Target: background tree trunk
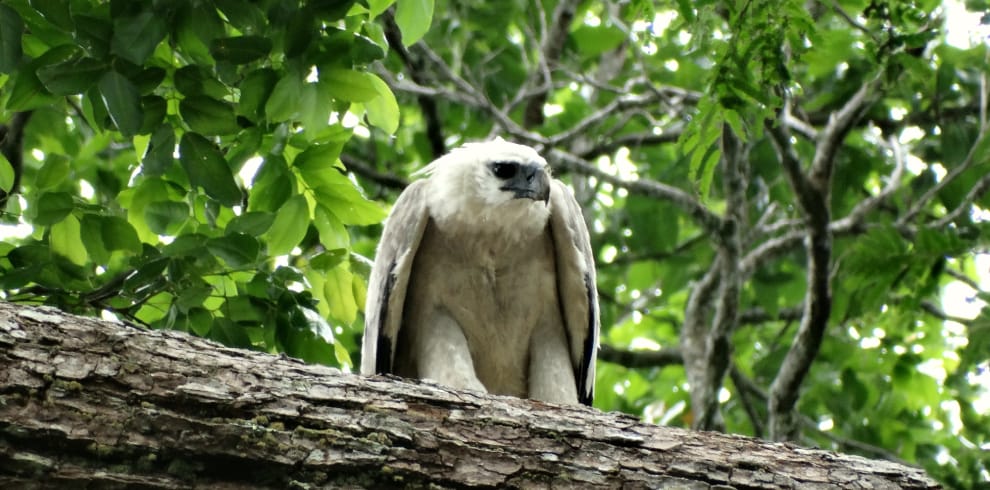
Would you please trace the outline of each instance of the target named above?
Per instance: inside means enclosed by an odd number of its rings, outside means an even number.
[[[67,486],[180,488],[194,485],[215,488],[248,487],[446,487],[487,486],[538,487],[709,488],[720,484],[735,488],[938,488],[919,468],[716,433],[696,432],[644,424],[629,416],[582,407],[565,407],[507,397],[487,396],[377,377],[366,378],[263,353],[233,349],[177,332],[143,330],[62,313],[57,310],[0,303],[0,488]]]

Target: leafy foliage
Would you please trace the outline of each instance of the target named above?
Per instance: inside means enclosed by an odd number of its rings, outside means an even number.
[[[384,217],[384,207],[366,199],[358,186],[342,172],[338,156],[353,132],[337,117],[349,110],[392,132],[398,124],[398,108],[391,90],[366,69],[369,63],[384,56],[386,45],[371,13],[350,1],[312,3],[223,1],[138,2],[34,1],[0,4],[3,101],[7,118],[15,111],[32,113],[24,134],[20,198],[7,200],[6,222],[26,225],[31,232],[18,243],[5,245],[2,284],[9,300],[44,301],[72,311],[95,314],[105,311],[139,324],[189,331],[230,344],[283,352],[315,362],[351,365],[345,342],[334,342],[335,331],[351,334],[363,282],[353,272],[347,226],[375,224]],[[3,188],[11,190],[13,167],[7,163]]]
[[[986,306],[990,143],[986,118],[988,44],[965,48],[947,44],[940,2],[883,0],[698,2],[476,1],[459,2],[182,0],[170,2],[8,0],[0,5],[0,118],[8,135],[18,128],[18,114],[28,114],[21,144],[1,146],[0,187],[8,197],[3,220],[21,232],[0,244],[0,289],[7,300],[53,304],[78,313],[107,314],[138,324],[184,330],[225,342],[349,368],[358,351],[366,274],[386,208],[415,171],[453,145],[498,135],[540,148],[583,203],[598,256],[604,351],[599,365],[596,407],[633,413],[652,421],[771,437],[775,418],[794,416],[799,443],[920,464],[951,488],[975,488],[988,482],[990,423],[987,413],[990,312]],[[789,389],[784,375],[801,351],[812,364]],[[824,259],[826,294],[816,293],[813,266]],[[777,403],[791,394],[798,398],[792,409]],[[693,349],[725,341],[730,349]],[[714,400],[715,417],[705,416],[707,400]]]

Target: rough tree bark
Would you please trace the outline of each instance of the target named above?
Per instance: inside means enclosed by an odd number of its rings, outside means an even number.
[[[209,488],[434,487],[789,488],[939,488],[921,470],[891,463],[716,433],[695,432],[644,424],[629,416],[582,407],[565,407],[506,397],[496,397],[379,377],[366,378],[267,354],[228,348],[178,332],[150,331],[65,314],[52,309],[0,303],[0,488],[63,487]]]

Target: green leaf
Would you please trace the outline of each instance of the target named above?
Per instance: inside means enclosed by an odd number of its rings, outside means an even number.
[[[176,32],[174,36],[182,53],[193,59],[198,64],[210,66],[214,65],[215,61],[210,54],[208,47],[212,40],[225,32],[224,23],[219,17],[215,9],[209,8],[198,8],[190,2],[182,10],[174,22],[173,27]]]
[[[44,166],[39,169],[35,179],[35,186],[42,190],[50,190],[65,184],[70,172],[70,162],[68,158],[63,155],[53,154],[46,155]]]
[[[301,95],[303,88],[303,83],[301,77],[294,73],[288,73],[281,78],[274,87],[269,98],[265,104],[265,115],[270,122],[274,122],[290,120],[297,117],[301,109],[300,104]]]
[[[213,238],[207,241],[206,246],[209,251],[223,260],[231,267],[241,267],[253,265],[257,262],[260,249],[260,245],[257,239],[250,235],[239,233],[233,233],[221,237]]]
[[[179,150],[180,154],[179,161],[186,172],[192,185],[202,187],[207,195],[226,205],[231,206],[239,203],[242,198],[242,193],[235,181],[232,173],[226,161],[217,146],[199,134],[193,133],[185,133],[180,140]]]
[[[214,3],[234,27],[243,32],[247,33],[260,31],[266,27],[267,21],[265,13],[260,10],[254,3],[241,0],[214,0]]]
[[[179,92],[186,96],[199,95],[206,95],[216,98],[223,98],[229,94],[229,89],[212,74],[210,69],[195,65],[188,65],[179,69],[174,73],[173,78],[175,85]]]
[[[269,155],[265,159],[254,178],[249,199],[249,211],[263,211],[276,212],[295,192],[295,177],[291,175],[283,158],[278,155]]]
[[[254,121],[264,116],[265,105],[269,98],[278,80],[278,76],[276,72],[269,68],[263,68],[251,72],[240,84],[240,97],[236,109],[238,114],[246,116]]]
[[[271,226],[274,221],[275,215],[269,212],[250,211],[234,218],[226,225],[225,232],[229,234],[234,233],[241,233],[253,236],[258,236],[264,234]]]
[[[101,220],[102,216],[94,214],[85,214],[82,218],[81,223],[80,238],[82,244],[95,264],[106,264],[109,260],[110,256],[110,252],[104,244]]]
[[[56,253],[66,258],[75,265],[83,265],[87,262],[88,256],[85,247],[81,245],[80,238],[80,222],[73,216],[70,215],[61,221],[51,226],[49,237],[49,241],[52,252]]]
[[[113,33],[111,41],[111,52],[136,65],[142,65],[165,37],[168,31],[168,27],[163,17],[152,10],[145,10],[135,15],[114,18],[113,27]]]
[[[41,195],[37,200],[34,215],[33,223],[37,225],[50,225],[58,222],[65,218],[75,207],[72,195],[66,192],[49,192]]]
[[[9,93],[6,105],[7,110],[17,112],[30,110],[51,105],[54,99],[48,93],[36,75],[35,71],[23,68],[18,70],[4,88],[4,92]]]
[[[67,61],[42,67],[37,70],[37,76],[46,89],[53,94],[62,96],[79,94],[84,92],[94,85],[107,70],[109,66],[105,63],[88,57],[79,57]]]
[[[154,132],[151,137],[147,149],[144,154],[141,161],[141,171],[144,176],[159,176],[163,174],[170,168],[174,161],[175,135],[172,125],[160,125]]]
[[[603,53],[616,49],[626,38],[625,32],[613,25],[602,25],[596,26],[582,25],[570,34],[582,56],[590,58],[599,56]]]
[[[301,195],[295,195],[288,200],[276,213],[274,221],[265,236],[268,246],[268,253],[272,256],[286,255],[301,242],[305,235],[311,220],[309,207],[305,198]]]
[[[387,10],[396,0],[368,0],[369,10],[369,19],[374,19],[379,15]]]
[[[190,208],[186,203],[173,201],[156,201],[148,204],[144,211],[144,218],[149,229],[158,234],[163,235],[175,234],[183,224],[190,219]]]
[[[368,73],[348,69],[330,68],[332,69],[321,70],[319,75],[320,83],[334,98],[351,102],[366,102],[380,96],[379,92],[373,80],[377,78]]]
[[[5,156],[0,153],[0,192],[9,193],[14,185],[15,177],[15,171]]]
[[[406,47],[410,46],[422,38],[428,31],[432,22],[434,7],[434,0],[403,0],[396,3],[395,21],[399,28],[402,34],[402,42]]]
[[[313,222],[319,234],[321,243],[327,250],[342,249],[347,249],[351,243],[347,229],[339,219],[323,205],[319,203],[314,212],[314,218]]]
[[[391,135],[397,131],[400,120],[399,106],[395,97],[391,90],[384,81],[372,74],[368,74],[379,96],[371,100],[364,104],[368,121],[372,125]]]
[[[75,27],[73,35],[79,46],[83,48],[90,56],[99,60],[107,58],[109,52],[113,26],[109,21],[103,18],[82,14],[72,16],[73,23]]]
[[[342,366],[349,368],[355,366],[346,347],[340,342],[334,342],[333,346],[334,348],[334,353],[336,361]]]
[[[136,271],[125,279],[123,286],[123,291],[131,293],[134,293],[156,282],[162,280],[162,272],[164,272],[170,261],[168,258],[163,258],[159,257],[148,261],[140,265]]]
[[[23,21],[18,13],[10,7],[4,4],[0,4],[0,72],[7,73],[11,73],[20,65],[23,54],[22,49],[21,38],[24,31],[24,25]]]
[[[210,52],[214,58],[220,61],[228,61],[235,64],[245,64],[258,60],[267,56],[270,52],[272,48],[272,43],[270,39],[260,36],[247,35],[234,37],[220,38],[213,40],[210,46]]]
[[[180,102],[179,107],[180,113],[183,119],[190,127],[195,132],[206,135],[222,135],[235,133],[240,129],[236,121],[233,106],[225,102],[203,95],[193,95],[187,97]]]
[[[299,119],[302,125],[306,130],[304,135],[308,140],[312,140],[319,135],[322,129],[326,128],[332,108],[332,101],[330,95],[322,84],[312,83],[306,83],[301,98],[301,110],[299,115]]]
[[[317,174],[325,170],[332,169],[339,158],[343,147],[343,143],[329,143],[327,144],[315,144],[311,145],[293,160],[293,167],[298,170],[304,179],[313,178],[319,180]]]
[[[385,216],[385,212],[380,205],[365,198],[355,184],[335,168],[328,165],[323,169],[307,169],[300,173],[307,186],[312,187],[317,202],[326,206],[327,210],[333,213],[342,223],[350,225],[367,225],[379,223]]]
[[[141,104],[143,116],[142,123],[139,134],[146,135],[159,130],[163,127],[167,127],[171,130],[171,125],[164,125],[163,123],[167,114],[167,109],[168,103],[164,98],[156,95],[149,95],[141,98]]]
[[[40,13],[43,17],[54,25],[63,30],[70,31],[74,28],[70,12],[69,3],[62,0],[29,0],[31,7]]]
[[[137,89],[127,78],[115,71],[110,71],[103,75],[98,84],[100,94],[107,112],[123,136],[131,137],[138,133],[144,120],[140,102],[140,94]]]
[[[327,271],[324,286],[324,294],[328,301],[331,314],[336,320],[346,324],[352,324],[356,319],[357,311],[357,305],[353,294],[352,283],[352,275],[345,264],[333,268]]]
[[[289,14],[288,18],[285,25],[281,42],[285,57],[291,59],[300,57],[308,48],[314,44],[313,39],[316,32],[316,24],[312,9],[318,2],[312,2],[302,9],[297,9]],[[323,2],[326,3],[338,3],[336,2]]]
[[[103,244],[108,251],[124,251],[136,254],[141,252],[142,247],[141,243],[133,226],[126,220],[117,216],[100,216],[100,226]]]

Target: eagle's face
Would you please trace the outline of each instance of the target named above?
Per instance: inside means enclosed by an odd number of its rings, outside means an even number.
[[[551,180],[547,163],[533,148],[499,140],[467,144],[438,159],[422,171],[430,175],[431,191],[429,198],[431,214],[437,220],[443,222],[451,219],[460,222],[471,222],[488,225],[499,224],[529,228],[528,224],[542,229],[549,215],[548,204]]]

